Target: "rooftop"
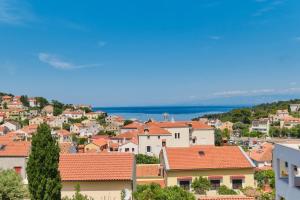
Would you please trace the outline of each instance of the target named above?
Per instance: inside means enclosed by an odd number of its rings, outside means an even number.
[[[220,147],[216,146],[194,146],[192,147],[181,147],[167,148],[163,149],[166,156],[169,170],[194,170],[217,169],[230,169],[251,168],[255,167],[250,159],[242,149],[236,146],[224,146]]]
[[[134,161],[134,157],[132,154],[122,153],[95,153],[91,154],[61,154],[60,157],[59,168],[61,176],[62,181],[97,181],[120,180],[132,180],[133,176]]]

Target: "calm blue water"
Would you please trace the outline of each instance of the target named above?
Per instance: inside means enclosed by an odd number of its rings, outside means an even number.
[[[104,111],[112,115],[118,115],[122,116],[127,119],[138,119],[144,121],[148,120],[149,118],[153,118],[156,120],[163,120],[163,113],[167,113],[176,120],[190,120],[196,117],[202,116],[205,114],[216,113],[220,113],[229,111],[233,109],[243,107],[241,106],[154,106],[148,107],[96,107],[92,109],[95,111],[100,111],[98,110]]]

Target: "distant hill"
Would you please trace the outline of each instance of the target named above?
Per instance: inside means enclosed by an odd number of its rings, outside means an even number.
[[[239,109],[235,109],[225,113],[215,114],[207,114],[201,117],[212,119],[216,119],[217,118],[221,120],[222,121],[230,121],[234,123],[237,122],[242,122],[247,124],[251,123],[251,121],[255,119],[268,117],[269,114],[275,114],[277,109],[278,110],[289,109],[289,105],[291,104],[300,103],[300,99],[295,99],[291,100],[285,101],[280,101],[269,103],[265,103],[250,107],[241,108]],[[199,119],[200,118],[196,118],[195,120]]]

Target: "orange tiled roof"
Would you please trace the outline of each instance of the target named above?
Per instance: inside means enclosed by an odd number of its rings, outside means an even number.
[[[254,168],[253,164],[247,156],[239,147],[235,146],[224,146],[220,147],[214,146],[195,146],[191,147],[182,147],[166,148],[164,149],[166,152],[170,170],[188,170],[199,169],[197,170],[206,169],[224,169],[247,168]]]
[[[179,121],[176,121],[172,122],[152,122],[146,123],[150,125],[155,125],[160,127],[163,128],[167,128],[182,127],[186,127],[190,126],[185,122]]]
[[[103,138],[97,138],[99,139],[95,139],[91,142],[94,144],[101,147],[102,146],[107,145],[107,139]]]
[[[30,142],[20,141],[12,141],[11,138],[7,139],[8,140],[4,140],[2,139],[4,138],[0,139],[0,145],[4,145],[2,147],[2,149],[0,149],[0,157],[25,157],[29,156],[30,148]]]
[[[137,138],[138,132],[139,131],[133,130],[135,131],[130,131],[123,133],[116,135],[118,136],[113,137],[113,139],[122,139],[126,138],[127,139]]]
[[[134,122],[132,123],[122,127],[122,129],[137,129],[144,126],[144,124],[142,123],[136,122]]]
[[[248,153],[251,159],[257,161],[261,162],[268,161],[272,161],[272,154],[273,148],[273,144],[268,143],[264,143],[261,147],[262,148],[256,148],[252,150],[252,151]]]
[[[60,157],[59,168],[62,180],[63,181],[96,181],[119,180],[132,180],[133,174],[134,162],[134,157],[132,154],[122,153],[95,153],[91,154],[61,154]]]
[[[137,164],[136,167],[136,176],[139,177],[156,177],[160,176],[160,164]]]
[[[170,135],[172,134],[168,131],[162,128],[151,124],[152,125],[148,125],[143,128],[140,128],[139,131],[139,135]]]
[[[71,143],[73,142],[61,142],[63,143],[59,143],[60,151],[60,153],[64,154],[69,153],[71,153],[69,151],[73,144]]]
[[[191,125],[193,129],[212,129],[214,128],[202,122],[198,121],[190,121],[192,122],[187,122],[187,124]]]
[[[200,200],[255,200],[255,198],[253,197],[249,197],[237,195],[220,195],[218,196],[201,196],[197,199]]]
[[[70,132],[64,129],[59,130],[57,131],[57,135],[64,136],[69,136],[72,134]]]

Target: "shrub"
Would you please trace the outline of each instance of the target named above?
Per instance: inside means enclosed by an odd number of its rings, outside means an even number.
[[[231,189],[224,185],[223,185],[219,187],[217,191],[218,194],[221,195],[237,195],[237,192]]]
[[[208,179],[207,178],[199,177],[195,179],[192,183],[192,187],[195,193],[198,194],[206,194],[206,192],[210,189],[211,185]]]

